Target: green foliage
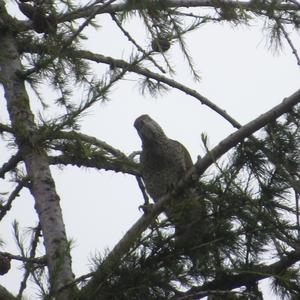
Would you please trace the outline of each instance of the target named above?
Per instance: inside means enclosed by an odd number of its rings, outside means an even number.
[[[137,248],[130,253],[123,259],[123,263],[103,282],[97,293],[93,295],[88,295],[89,299],[165,299],[170,299],[176,290],[175,286],[179,283],[175,283],[185,271],[185,265],[183,260],[176,253],[164,234],[157,230],[153,229],[135,244]],[[184,285],[188,284],[186,277],[182,276],[181,284]]]
[[[291,268],[287,270],[286,270],[279,275],[274,278],[272,284],[272,288],[276,294],[280,296],[282,300],[283,299],[296,299],[299,297],[300,293],[300,279],[299,268]]]
[[[165,85],[162,83],[158,83],[146,77],[141,80],[141,84],[140,89],[142,94],[146,94],[148,92],[152,97],[156,97],[163,94],[165,92],[169,90],[169,88]]]

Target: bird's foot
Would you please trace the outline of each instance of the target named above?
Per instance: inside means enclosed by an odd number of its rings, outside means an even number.
[[[149,204],[144,204],[139,206],[139,208],[141,211],[142,209],[145,214],[149,212],[152,208],[154,204],[153,204],[147,203]]]

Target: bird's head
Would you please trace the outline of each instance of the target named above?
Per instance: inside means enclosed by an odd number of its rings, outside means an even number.
[[[134,125],[143,143],[151,142],[153,143],[158,142],[162,138],[166,138],[166,137],[162,129],[158,123],[152,119],[149,115],[145,114],[140,116],[135,120]]]

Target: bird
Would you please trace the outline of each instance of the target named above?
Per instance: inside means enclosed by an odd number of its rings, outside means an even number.
[[[171,188],[175,186],[189,168],[193,167],[193,163],[190,155],[186,148],[179,142],[168,138],[159,124],[148,115],[142,115],[135,120],[134,125],[142,141],[142,151],[140,156],[140,160],[142,171],[142,175],[147,191],[154,201],[168,192]]]
[[[155,203],[161,197],[172,190],[185,175],[188,170],[193,166],[193,161],[188,151],[180,142],[168,138],[159,124],[148,115],[146,114],[140,116],[135,120],[134,125],[142,142],[142,150],[140,155],[141,175],[147,192]],[[174,196],[167,204],[164,208],[164,212],[171,223],[175,228],[175,233],[176,245],[179,247],[189,249],[197,247],[202,241],[204,231],[203,222],[205,218],[205,209],[204,204],[195,189],[185,189]]]

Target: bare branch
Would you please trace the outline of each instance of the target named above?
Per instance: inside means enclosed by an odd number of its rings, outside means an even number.
[[[136,176],[136,179],[141,192],[143,196],[144,202],[145,205],[149,205],[149,196],[148,196],[143,182],[140,176]]]
[[[71,282],[61,288],[60,290],[64,290],[65,289],[73,286],[78,284],[79,283],[80,283],[87,280],[87,279],[92,277],[95,273],[96,272],[90,272],[88,273],[83,275],[75,279]]]
[[[292,51],[292,52],[296,59],[297,63],[297,64],[300,68],[300,58],[298,54],[297,50],[294,45],[289,35],[282,24],[277,17],[276,22],[278,27],[279,27],[283,34]]]

